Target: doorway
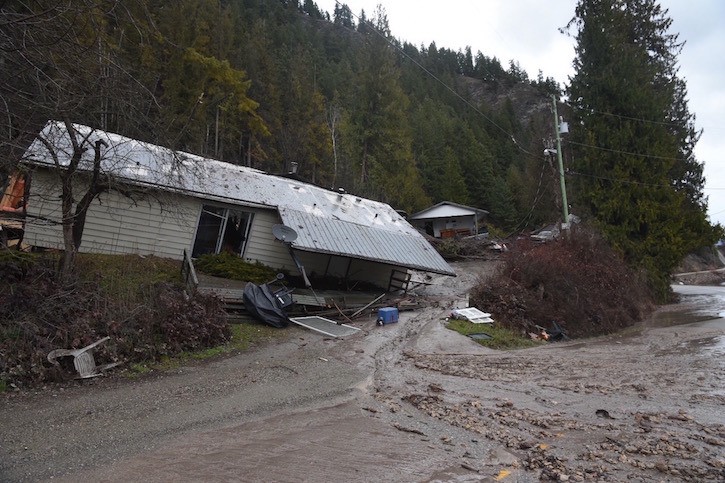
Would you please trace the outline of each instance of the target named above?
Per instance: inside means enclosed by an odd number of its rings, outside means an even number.
[[[203,205],[199,218],[194,245],[192,251],[193,258],[206,254],[217,254],[223,252],[229,252],[241,257],[243,256],[252,222],[253,214],[236,208],[227,208],[210,205]]]

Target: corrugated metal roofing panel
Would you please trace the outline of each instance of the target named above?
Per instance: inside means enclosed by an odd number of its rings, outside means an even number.
[[[294,228],[301,236],[294,244],[304,250],[344,255],[363,259],[384,261],[391,264],[452,275],[454,272],[418,231],[414,228],[389,205],[349,194],[336,193],[316,186],[282,177],[270,175],[254,169],[230,164],[146,143],[81,125],[73,125],[82,136],[87,136],[90,146],[98,140],[104,141],[102,171],[133,183],[181,192],[204,199],[277,208],[282,215],[284,223]],[[61,165],[68,165],[72,155],[72,146],[64,123],[50,120],[40,134],[53,145]],[[52,157],[43,143],[36,138],[23,156],[26,162],[41,165],[53,165]],[[88,149],[83,156],[80,169],[92,169],[93,149]]]
[[[318,217],[311,214],[288,208],[280,208],[279,212],[284,224],[293,228],[299,236],[293,243],[294,248],[307,251],[331,254],[384,262],[399,266],[450,275],[454,275],[452,269],[431,245],[417,231],[410,233],[406,230],[384,230],[369,226],[345,222],[331,218]]]

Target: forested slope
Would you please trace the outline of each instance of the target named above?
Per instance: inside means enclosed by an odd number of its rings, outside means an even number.
[[[553,136],[549,97],[560,89],[552,79],[531,80],[515,62],[504,68],[494,56],[435,46],[415,46],[395,38],[382,10],[367,18],[339,5],[334,13],[320,12],[313,2],[269,0],[134,0],[119,2],[79,1],[41,1],[33,11],[19,4],[4,11],[5,64],[14,66],[2,85],[8,103],[1,133],[8,170],[29,140],[48,119],[66,119],[181,150],[278,173],[287,172],[294,161],[302,179],[388,202],[400,210],[416,211],[435,201],[450,200],[489,210],[493,222],[504,228],[529,226],[557,216],[556,173],[543,157],[541,139]]]

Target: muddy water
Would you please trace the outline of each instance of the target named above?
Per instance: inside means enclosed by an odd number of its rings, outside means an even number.
[[[672,287],[676,293],[680,294],[682,303],[692,308],[682,313],[680,317],[672,317],[672,320],[684,323],[693,323],[694,328],[703,328],[718,329],[725,334],[725,287],[717,286],[698,286],[676,285]],[[693,350],[710,356],[725,363],[725,335],[715,335],[690,341],[690,346]]]
[[[708,316],[714,318],[725,317],[725,287],[721,286],[702,286],[680,285],[673,285],[672,287],[675,293],[679,294],[683,303],[693,305],[695,313]]]

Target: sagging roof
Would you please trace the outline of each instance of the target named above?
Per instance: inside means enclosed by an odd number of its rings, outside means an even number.
[[[349,257],[375,261],[385,261],[391,264],[420,270],[446,274],[452,274],[448,265],[428,242],[421,236],[411,236],[404,231],[384,230],[372,225],[363,225],[315,215],[286,207],[280,207],[279,212],[284,224],[296,230],[298,237],[294,243],[294,248],[318,253],[339,254],[341,249]],[[396,220],[392,223],[410,225],[404,220]]]
[[[255,169],[234,165],[162,147],[81,125],[73,125],[81,136],[87,136],[91,146],[101,139],[106,145],[102,150],[102,171],[118,179],[137,185],[182,193],[199,198],[233,204],[277,209],[283,222],[297,231],[299,237],[293,243],[294,248],[306,251],[329,254],[387,263],[392,265],[449,275],[455,275],[452,269],[415,228],[389,205],[349,194],[338,193],[303,182],[267,174]],[[64,123],[50,120],[40,134],[54,146],[60,166],[68,166],[72,155],[72,145]],[[24,155],[24,161],[28,164],[54,166],[54,160],[40,139],[35,139]],[[88,149],[84,154],[80,168],[88,170],[92,167],[93,149]]]
[[[453,217],[458,216],[487,215],[488,211],[448,201],[443,201],[410,216],[409,219],[416,220]]]

